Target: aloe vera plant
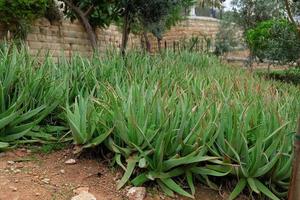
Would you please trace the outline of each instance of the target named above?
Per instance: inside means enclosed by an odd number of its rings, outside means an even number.
[[[69,126],[72,132],[73,138],[76,145],[80,145],[84,148],[88,148],[96,146],[102,143],[109,135],[113,129],[107,130],[103,132],[99,125],[101,122],[101,113],[97,111],[96,107],[95,107],[93,102],[89,96],[85,97],[80,94],[75,100],[73,111],[71,110],[70,106],[66,106],[66,114]]]
[[[296,126],[297,112],[300,108],[300,90],[295,86],[264,80],[243,70],[222,65],[215,57],[184,52],[177,54],[165,52],[163,57],[143,55],[135,52],[128,54],[126,61],[112,53],[107,55],[95,56],[89,60],[75,55],[70,61],[61,57],[59,64],[53,63],[49,57],[43,62],[36,61],[22,51],[0,51],[0,149],[6,149],[17,143],[56,141],[59,136],[67,135],[66,130],[71,134],[71,138],[80,149],[100,146],[112,152],[114,156],[113,162],[124,169],[124,175],[116,187],[121,188],[128,183],[139,186],[152,181],[156,182],[164,192],[171,196],[175,193],[192,198],[196,191],[195,183],[201,182],[215,188],[220,184],[217,177],[236,183],[229,198],[233,199],[243,192],[251,193],[256,199],[264,198],[277,199],[286,197],[290,178],[293,150],[292,145]]]
[[[59,98],[61,97],[62,91],[59,85],[55,85],[47,76],[49,75],[46,66],[40,69],[34,70],[27,65],[29,64],[33,64],[25,51],[19,51],[15,49],[11,52],[7,48],[1,52],[0,69],[0,126],[0,133],[1,149],[6,148],[11,144],[16,144],[22,141],[22,143],[26,142],[42,141],[47,139],[52,140],[56,140],[52,137],[44,133],[37,134],[33,129],[40,125],[41,123],[59,104]]]

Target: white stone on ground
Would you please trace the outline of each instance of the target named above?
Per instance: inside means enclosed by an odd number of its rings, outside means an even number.
[[[78,195],[71,198],[73,199],[70,200],[96,200],[96,197],[90,193],[86,192],[82,192]]]
[[[128,199],[131,200],[144,200],[146,196],[146,188],[144,187],[133,187],[129,189],[127,195]]]
[[[66,161],[65,164],[72,165],[72,164],[76,164],[76,160],[74,159],[70,159]]]

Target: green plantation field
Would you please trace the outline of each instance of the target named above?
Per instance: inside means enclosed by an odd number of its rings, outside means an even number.
[[[192,198],[195,192],[195,183],[200,182],[214,188],[227,181],[234,184],[230,198],[234,199],[242,192],[247,194],[252,193],[256,199],[267,197],[271,199],[286,198],[291,171],[293,148],[293,141],[300,104],[300,87],[265,80],[246,71],[221,64],[216,57],[185,52],[175,54],[166,52],[162,55],[152,56],[131,52],[124,61],[115,51],[108,51],[105,56],[89,58],[74,57],[71,61],[63,58],[56,64],[49,58],[41,62],[28,55],[24,49],[18,50],[12,47],[3,47],[0,52],[0,149],[5,150],[25,144],[67,142],[73,141],[79,154],[82,150],[93,151],[95,147],[105,149],[114,155],[111,162],[124,169],[124,175],[118,185],[119,189],[128,184],[139,186],[153,181],[167,194],[171,196],[175,193]]]

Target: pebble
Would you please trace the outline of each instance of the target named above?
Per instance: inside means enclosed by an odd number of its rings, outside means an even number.
[[[40,196],[40,193],[35,193],[36,196]]]
[[[92,194],[87,192],[83,192],[78,195],[71,198],[73,199],[70,200],[96,200],[96,197]]]
[[[16,174],[21,172],[21,170],[20,169],[16,169],[12,171]]]
[[[14,192],[18,191],[17,190],[17,188],[12,186],[8,187]]]
[[[131,200],[144,200],[146,196],[146,188],[144,187],[133,187],[129,189],[127,195],[128,199]]]
[[[63,174],[65,173],[65,170],[60,170],[60,173]]]
[[[71,165],[76,164],[76,160],[74,159],[70,159],[66,161],[65,164]]]
[[[7,161],[7,163],[11,165],[15,164],[15,162],[13,161]]]
[[[50,183],[50,179],[46,178],[45,178],[41,180],[43,183],[48,184]]]

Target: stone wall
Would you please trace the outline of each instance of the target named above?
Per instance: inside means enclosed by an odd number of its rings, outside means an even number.
[[[165,48],[165,46],[170,49],[173,49],[175,43],[175,48],[177,48],[179,44],[189,40],[189,39],[193,37],[197,37],[200,41],[206,43],[205,39],[210,39],[211,43],[211,48],[215,47],[214,46],[216,35],[218,33],[219,27],[219,20],[213,18],[205,17],[201,17],[193,16],[195,17],[190,17],[180,23],[176,26],[171,28],[171,30],[165,33],[162,42],[161,40],[162,46],[162,48]],[[152,51],[156,51],[158,47],[157,40],[152,36],[150,36],[151,46]]]
[[[60,23],[51,24],[47,19],[41,19],[36,21],[32,26],[30,32],[27,37],[26,43],[32,55],[35,55],[42,58],[47,52],[55,58],[53,59],[57,59],[64,53],[68,58],[77,53],[83,56],[87,56],[91,55],[92,49],[85,30],[79,22],[71,22],[66,20]],[[174,41],[179,41],[196,36],[202,38],[206,37],[211,38],[213,42],[218,30],[219,23],[216,19],[200,17],[191,17],[174,27],[164,35],[164,38],[162,44],[170,47]],[[96,30],[100,53],[110,46],[119,47],[121,42],[121,34],[116,26],[110,26],[109,28],[104,30],[98,29]],[[131,35],[129,41],[128,48],[141,48],[141,39],[137,36]],[[150,37],[152,52],[157,50],[157,40],[152,36]],[[7,33],[4,27],[0,25],[0,38],[3,38]]]
[[[71,58],[73,54],[78,54],[82,56],[87,56],[91,55],[92,51],[91,45],[87,35],[82,25],[78,22],[63,21],[62,23],[52,24],[46,19],[41,19],[36,22],[32,27],[30,32],[27,37],[26,42],[32,55],[36,55],[42,57],[48,52],[53,57],[57,59],[63,54],[67,57]],[[119,47],[121,39],[121,35],[116,26],[112,26],[105,30],[97,29],[96,33],[98,40],[99,51],[102,52],[110,46]],[[132,36],[129,41],[129,47],[133,46],[136,42],[137,38]]]

